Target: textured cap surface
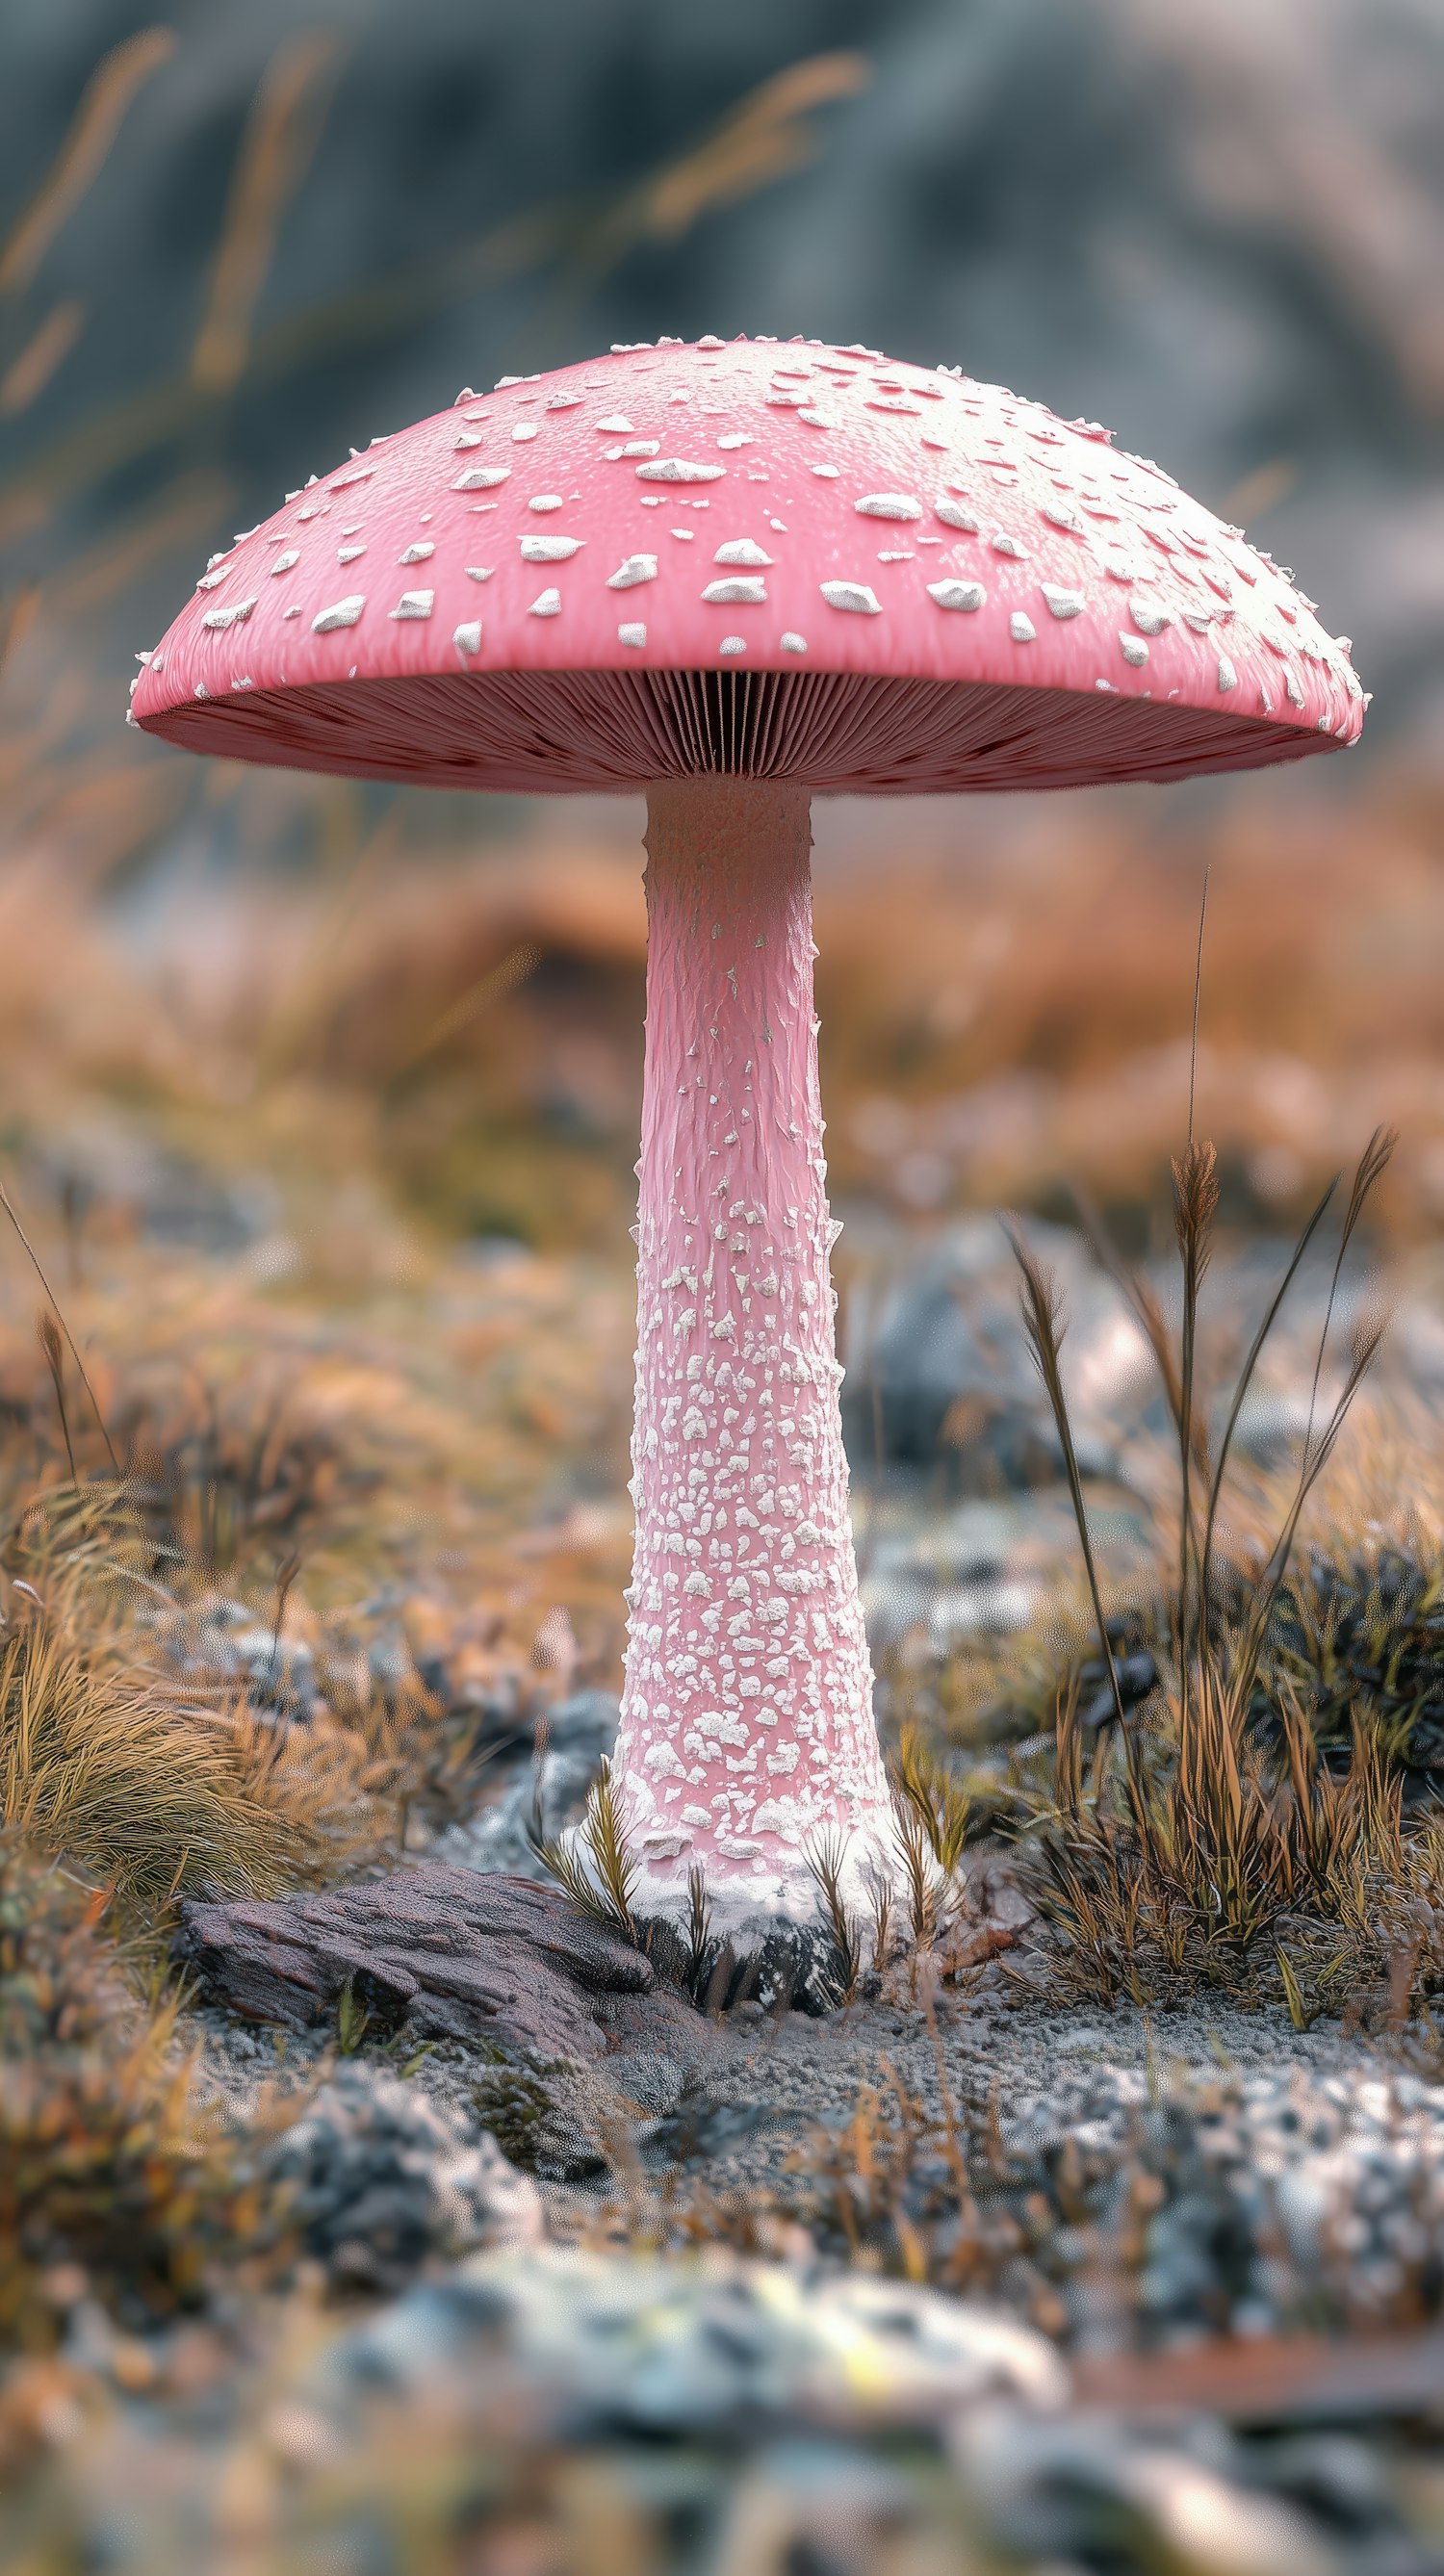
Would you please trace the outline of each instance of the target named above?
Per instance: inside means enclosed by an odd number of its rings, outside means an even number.
[[[1114,452],[1106,433],[971,379],[811,342],[705,342],[625,351],[473,397],[353,456],[215,559],[134,687],[134,720],[185,747],[253,761],[444,786],[544,790],[630,788],[657,777],[716,771],[794,777],[822,790],[865,792],[1029,787],[1246,768],[1340,747],[1358,738],[1365,701],[1347,654],[1280,570],[1145,461]]]

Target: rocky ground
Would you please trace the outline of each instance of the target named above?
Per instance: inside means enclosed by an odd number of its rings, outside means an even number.
[[[458,2440],[487,2463],[503,2428],[511,2482],[486,2467],[487,2516],[519,2482],[527,2517],[558,2516],[557,2565],[600,2576],[615,2566],[743,2571],[1089,2570],[1097,2576],[1437,2576],[1444,2563],[1444,2489],[1438,2478],[1439,2337],[1381,2330],[1427,2283],[1444,2237],[1444,2088],[1332,2029],[1217,2005],[1091,2019],[1013,1997],[899,1994],[820,2016],[745,2002],[720,2015],[667,2009],[665,2043],[639,2019],[622,2047],[529,2073],[474,2039],[367,2047],[337,2061],[330,2030],[278,2036],[211,2009],[196,2015],[206,2074],[246,2122],[269,2086],[317,2088],[274,2154],[314,2259],[336,2292],[381,2301],[268,2388],[265,2444],[298,2514],[324,2461],[325,2495],[365,2499],[370,2567],[401,2571],[428,2510],[415,2462]],[[577,2532],[549,2486],[546,2444],[560,2408],[567,2482],[636,2555],[617,2559]],[[149,2528],[134,2435],[110,2454],[135,2534]],[[962,2299],[874,2274],[927,2273]],[[398,2442],[408,2457],[406,2522],[397,2523]]]
[[[244,2123],[268,2086],[322,2088],[278,2151],[277,2171],[299,2187],[310,2247],[352,2280],[394,2286],[430,2255],[469,2244],[671,2229],[747,2244],[793,2222],[824,2252],[895,2257],[907,2230],[934,2278],[972,2278],[1072,2339],[1178,2340],[1221,2326],[1256,2335],[1326,2317],[1386,2320],[1429,2292],[1444,2226],[1444,2083],[1328,2023],[1299,2032],[1281,2011],[1244,2012],[1222,1997],[1154,2016],[1128,2007],[1094,2019],[1025,1995],[994,1970],[988,1992],[964,1996],[895,1970],[885,1997],[820,2014],[747,2000],[709,2015],[665,1987],[629,1992],[570,1986],[585,2032],[565,2057],[536,2040],[535,1956],[509,1946],[511,1996],[438,2029],[424,1993],[388,2041],[357,2031],[356,2053],[335,2063],[332,2029],[250,2028],[214,2008],[199,2018],[205,2074]],[[193,1909],[210,1920],[212,1968],[238,1975],[213,1909]],[[433,1875],[423,1868],[398,1884],[407,1903]],[[959,2215],[962,2167],[980,2214]],[[497,2152],[496,2139],[535,2177],[527,2184]]]
[[[718,2015],[667,2012],[665,2036],[594,2059],[550,2062],[548,2090],[567,2122],[541,2160],[557,2208],[569,2208],[563,2189],[607,2181],[624,2131],[652,2180],[683,2167],[714,2190],[743,2197],[775,2186],[781,2151],[813,2127],[852,2114],[864,2086],[889,2095],[899,2083],[932,2121],[944,2118],[943,2086],[959,2114],[997,2115],[1015,2136],[1059,2140],[1084,2118],[1122,2129],[1141,2105],[1195,2087],[1240,2078],[1259,2099],[1296,2097],[1300,2089],[1398,2080],[1398,2065],[1341,2035],[1337,2021],[1298,2032],[1282,2011],[1241,2011],[1223,1999],[1154,2016],[1127,2005],[1098,2021],[1031,2002],[980,2002],[944,1992],[927,2009],[904,2000],[861,2003],[820,2016],[747,2002]],[[298,2036],[246,2025],[213,2007],[192,2017],[204,2050],[204,2075],[243,2117],[263,2084],[308,2082],[335,2058],[330,2030]],[[390,2076],[406,2065],[409,2096],[446,2113],[483,2098],[497,2061],[490,2047],[457,2039],[426,2043],[413,2033],[409,2048],[342,2059],[339,2074]],[[1439,2138],[1444,2153],[1444,2090],[1438,2091]],[[1414,2088],[1432,2107],[1434,2088]]]
[[[440,1654],[427,1686],[463,1714],[487,1760],[443,1824],[429,1811],[339,1884],[266,1902],[185,1903],[179,1951],[192,1987],[173,2042],[245,2144],[262,2210],[285,2208],[303,2263],[276,2316],[219,2300],[203,2321],[123,2333],[77,2285],[57,2362],[0,2394],[0,2454],[23,2404],[70,2482],[44,2505],[42,2570],[92,2562],[156,2576],[216,2563],[215,2515],[275,2536],[310,2511],[367,2537],[337,2568],[399,2576],[463,2482],[479,2524],[531,2532],[526,2551],[476,2568],[749,2576],[1084,2569],[1109,2576],[1433,2576],[1444,2567],[1444,2497],[1436,2473],[1444,2215],[1444,2054],[1429,2035],[1243,2007],[1222,1988],[1149,2013],[1071,2000],[1003,1843],[975,1840],[964,1861],[969,1964],[901,1956],[839,2005],[821,1937],[755,1982],[719,1972],[700,2005],[615,1932],[568,1915],[530,1840],[575,1822],[616,1728],[616,1698],[602,1689],[498,1690],[482,1667],[455,1690]],[[955,1758],[1006,1765],[1030,1705],[1023,1671],[1050,1601],[1068,1607],[1075,1548],[1037,1389],[993,1360],[1012,1324],[1007,1265],[965,1227],[874,1318],[884,1454],[859,1486],[860,1557],[888,1700],[920,1706]],[[1067,1361],[1099,1529],[1115,1581],[1154,1562],[1166,1440],[1125,1315],[1069,1241],[1039,1230],[1075,1305]],[[156,1616],[154,1639],[191,1685],[214,1672],[287,1742],[324,1728],[327,1666],[237,1603],[234,1616]],[[1244,1465],[1262,1492],[1293,1431],[1328,1282],[1312,1279],[1244,1425]],[[970,1735],[946,1697],[968,1657],[1020,1684],[1006,1742]],[[1402,1318],[1417,1414],[1444,1386],[1429,1296]],[[1417,1619],[1405,1696],[1426,1738],[1438,1689],[1433,1594]],[[378,1693],[396,1682],[387,1638],[371,1654]],[[1428,1738],[1415,1785],[1433,1795]]]

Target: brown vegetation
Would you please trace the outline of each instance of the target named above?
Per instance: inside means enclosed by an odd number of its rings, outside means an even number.
[[[197,2093],[194,2062],[178,2045],[176,1998],[136,1998],[143,1955],[116,1945],[104,1928],[108,1899],[7,1831],[0,1839],[0,2344],[43,2351],[60,2339],[67,2313],[83,2298],[97,2298],[134,2330],[198,2304],[217,2272],[262,2279],[282,2243],[280,2215],[257,2170],[258,2150],[283,2113],[266,2109],[244,2140]]]

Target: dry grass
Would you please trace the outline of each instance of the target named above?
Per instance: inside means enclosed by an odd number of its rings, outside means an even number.
[[[92,1654],[37,1619],[7,1640],[0,1656],[0,1800],[13,1827],[148,1908],[161,1907],[184,1886],[254,1887],[285,1871],[277,1839],[298,1859],[305,1838],[259,1794],[222,1731],[155,1704],[131,1677],[94,1665]]]
[[[1141,2004],[1203,1987],[1254,2000],[1283,1991],[1296,2020],[1301,2016],[1279,1956],[1306,1959],[1311,1988],[1336,2010],[1381,1972],[1379,1905],[1409,1875],[1409,1847],[1401,1831],[1399,1786],[1367,1725],[1361,1724],[1343,1773],[1327,1768],[1303,1708],[1285,1702],[1277,1742],[1266,1746],[1251,1737],[1237,1696],[1210,1675],[1196,1684],[1186,1708],[1169,1692],[1140,1743],[1119,1763],[1105,1737],[1085,1766],[1074,1710],[1060,1708],[1053,1796],[1033,1814],[1038,1861],[1027,1875],[1058,1948],[1048,1970],[1051,1987],[1111,2004],[1123,1996]]]
[[[327,1696],[304,1724],[269,1715],[236,1680],[214,1670],[177,1671],[173,1649],[193,1633],[181,1608],[146,1569],[156,1561],[144,1521],[121,1486],[65,1492],[30,1510],[9,1540],[9,1627],[0,1639],[0,1806],[11,1828],[116,1894],[125,1908],[159,1924],[179,1893],[228,1890],[259,1892],[333,1877],[399,1854],[413,1814],[440,1823],[476,1797],[481,1773],[473,1726],[448,1716],[410,1675],[383,1691],[352,1657],[321,1668]]]
[[[1295,2020],[1306,2012],[1305,1993],[1281,1931],[1307,1942],[1326,1986],[1379,1967],[1379,1896],[1408,1878],[1400,1770],[1367,1707],[1353,1703],[1347,1748],[1325,1755],[1307,1670],[1292,1679],[1264,1665],[1304,1508],[1333,1455],[1382,1333],[1377,1321],[1358,1325],[1338,1393],[1326,1404],[1320,1395],[1342,1265],[1390,1158],[1393,1139],[1377,1134],[1364,1151],[1348,1198],[1317,1352],[1309,1417],[1282,1523],[1252,1569],[1218,1564],[1220,1505],[1239,1416],[1288,1286],[1329,1205],[1333,1184],[1309,1219],[1241,1366],[1214,1452],[1197,1361],[1200,1296],[1213,1250],[1218,1199],[1214,1148],[1192,1141],[1173,1169],[1181,1289],[1178,1343],[1170,1341],[1155,1292],[1114,1255],[1109,1256],[1155,1351],[1178,1438],[1178,1560],[1167,1604],[1168,1654],[1156,1687],[1132,1714],[1124,1707],[1059,1364],[1064,1321],[1054,1284],[1016,1232],[1024,1327],[1059,1430],[1112,1712],[1086,1758],[1075,1671],[1058,1695],[1051,1780],[1033,1815],[1039,1901],[1062,1954],[1065,1977],[1110,2003],[1122,1992],[1141,2002],[1186,1982],[1254,1988],[1259,1950],[1268,1943]]]
[[[184,1603],[217,1574],[266,1621],[282,1563],[299,1555],[287,1633],[339,1661],[378,1565],[393,1573],[398,1622],[418,1670],[527,1673],[531,1641],[560,1604],[583,1639],[581,1673],[614,1672],[627,1530],[622,1513],[553,1498],[603,1455],[620,1490],[627,1397],[628,1286],[620,1265],[552,1255],[491,1274],[463,1273],[445,1247],[453,1227],[623,1244],[636,1097],[641,951],[640,887],[630,854],[562,841],[463,873],[440,848],[402,848],[394,822],[367,825],[348,791],[231,777],[224,792],[259,821],[278,798],[321,859],[310,879],[227,894],[218,970],[212,905],[178,904],[154,958],[139,972],[111,943],[82,892],[19,869],[8,882],[19,1051],[15,1085],[26,1223],[62,1295],[154,1553],[147,1569]],[[940,1103],[1008,1047],[1059,1114],[1011,1128],[1006,1157],[964,1154],[948,1190],[1048,1198],[1076,1115],[1094,1122],[1076,1168],[1098,1198],[1136,1211],[1153,1189],[1172,1101],[1152,1042],[1178,1023],[1177,994],[1160,995],[1157,954],[1193,902],[1192,868],[1037,826],[1010,855],[1030,934],[1006,947],[984,931],[1004,883],[996,861],[946,881],[904,850],[885,903],[850,873],[821,886],[823,1002],[833,1035],[834,1173],[882,1190],[907,1159],[849,1143],[854,1111],[887,1095]],[[1359,893],[1353,819],[1342,812],[1303,843],[1247,848],[1241,827],[1217,858],[1201,1088],[1228,1125],[1235,1072],[1256,1124],[1212,1165],[1207,1184],[1237,1213],[1239,1159],[1276,1145],[1245,1038],[1263,1008],[1251,943],[1276,970],[1275,911],[1306,941],[1280,1002],[1279,1044],[1337,1051],[1337,1079],[1353,1083],[1426,1038],[1387,941],[1345,1005],[1337,980]],[[111,1196],[103,1152],[77,1190],[55,1141],[122,1103],[125,1127],[224,1190],[263,1170],[276,1197],[274,1285],[247,1252],[190,1254],[148,1241],[145,1198]],[[56,1482],[103,1473],[101,1435],[68,1356],[40,1349],[22,1285],[0,1361],[11,1430],[0,1460],[14,1514]],[[1291,1669],[1302,1701],[1313,1649],[1273,1657],[1286,1613],[1339,1666],[1338,1627],[1309,1589],[1311,1558],[1281,1586],[1243,1714],[1212,1701],[1201,1722],[1248,1739],[1235,1764],[1243,1807],[1269,1799],[1283,1753],[1254,1747],[1276,1670]],[[442,1811],[455,1740],[415,1768],[372,1731],[351,1816]],[[1408,946],[1428,914],[1415,859],[1429,816],[1398,798],[1374,818],[1391,918]],[[912,1918],[872,1926],[872,1950],[929,1929],[938,1856],[915,1804]],[[981,1019],[926,1008],[927,981],[976,950],[992,996]],[[241,1768],[260,1804],[293,1794],[270,1733]],[[1392,1171],[1374,1196],[1387,1227],[1406,1227],[1418,1194]],[[1174,1759],[1161,1700],[1138,1733],[1162,1773]],[[1195,1551],[1217,1503],[1190,1449]],[[1047,1729],[1052,1652],[1040,1655],[1032,1720]],[[60,905],[67,977],[43,974]],[[1146,1128],[1113,1116],[1120,1081],[1146,1110]],[[1326,1743],[1342,1748],[1353,1722],[1336,1691]],[[1330,898],[1297,906],[1305,856]],[[1416,1661],[1427,1652],[1427,1577],[1414,1623]],[[1095,936],[1108,944],[1108,976],[1084,973]],[[1017,1786],[974,1814],[1018,1812]],[[1360,1613],[1359,1663],[1380,1623]]]
[[[197,766],[134,738],[99,762],[115,682],[80,640],[93,586],[139,579],[147,544],[176,585],[206,541],[201,521],[136,531],[137,566],[87,569],[40,607],[0,701],[0,770],[8,789],[0,838],[0,1055],[11,1140],[32,1154],[105,1104],[223,1177],[260,1170],[301,1192],[342,1168],[408,1224],[614,1253],[629,1214],[641,1053],[643,933],[639,840],[542,815],[538,829],[350,787]],[[1094,818],[1072,801],[1023,820],[969,809],[967,864],[902,806],[818,870],[819,995],[833,1188],[913,1215],[1003,1203],[1050,1207],[1079,1185],[1138,1231],[1158,1215],[1187,1096],[1186,969],[1199,873],[1212,867],[1211,979],[1199,1068],[1228,1217],[1270,1221],[1308,1206],[1363,1093],[1407,1140],[1375,1215],[1394,1237],[1417,1240],[1444,1207],[1444,1092],[1429,961],[1440,940],[1436,798],[1385,779],[1324,808],[1303,788],[1250,788],[1221,819],[1182,828],[1161,850],[1137,807]],[[198,839],[236,850],[243,873],[174,884],[141,950],[121,945],[98,901],[180,823]]]
[[[78,2298],[93,2296],[132,2328],[144,2328],[199,2302],[218,2269],[258,2282],[277,2262],[283,2242],[280,2216],[257,2171],[258,2150],[284,2114],[268,2105],[243,2146],[197,2095],[195,2065],[178,2050],[176,2000],[136,2000],[140,1957],[107,1937],[107,1900],[8,1831],[0,1840],[0,2345],[32,2352],[53,2346]]]
[[[185,1703],[144,1665],[128,1597],[135,1569],[134,1531],[123,1501],[110,1490],[79,1493],[57,1511],[32,1513],[12,1541],[9,1628],[0,1644],[0,1799],[8,1825],[148,1911],[162,1907],[184,1886],[273,1884],[301,1861],[315,1828],[314,1801],[297,1801],[294,1819],[242,1717]]]

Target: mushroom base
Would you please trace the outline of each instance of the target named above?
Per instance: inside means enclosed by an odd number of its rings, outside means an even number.
[[[752,1864],[742,1871],[736,1862],[709,1861],[695,1853],[679,1875],[663,1875],[643,1865],[637,1866],[629,1904],[637,1922],[661,1918],[684,1931],[691,1916],[690,1870],[700,1870],[710,1940],[726,1943],[739,1960],[770,1949],[780,1931],[812,1930],[822,1937],[824,1952],[830,1953],[829,1917],[820,1882],[807,1857],[807,1848],[828,1859],[830,1841],[841,1850],[838,1895],[861,1935],[865,1952],[880,1888],[902,1891],[901,1859],[891,1833],[884,1838],[840,1832],[830,1838],[826,1828],[770,1875]]]
[[[837,1869],[848,1903],[865,1910],[872,1885],[895,1874],[892,1808],[872,1711],[872,1684],[848,1513],[834,1325],[813,996],[808,792],[797,785],[713,778],[654,786],[649,801],[647,1042],[638,1226],[639,1316],[632,1488],[637,1517],[625,1689],[612,1774],[638,1872],[638,1909],[684,1918],[692,1873],[700,1869],[717,1930],[732,1936],[815,1918],[821,1901],[813,1864]]]

